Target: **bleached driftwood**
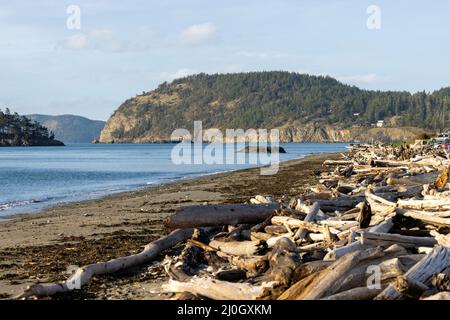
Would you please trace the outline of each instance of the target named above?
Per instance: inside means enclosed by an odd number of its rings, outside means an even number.
[[[297,281],[299,281],[315,273],[325,269],[329,267],[332,263],[331,261],[315,260],[316,261],[307,262],[298,267],[296,271]]]
[[[256,205],[234,204],[229,204],[225,205],[201,205],[189,206],[181,208],[174,215],[170,217],[166,223],[166,226],[173,229],[176,228],[187,228],[207,226],[233,225],[251,223],[258,223],[263,221],[271,215],[278,206],[277,204],[262,204]]]
[[[267,254],[269,265],[269,269],[264,276],[264,279],[269,279],[267,281],[274,284],[272,290],[268,293],[268,297],[275,298],[285,291],[291,284],[297,280],[297,268],[303,263],[297,247],[293,241],[287,238],[283,238],[278,241],[271,252]]]
[[[309,222],[313,221],[318,213],[319,213],[320,207],[317,201],[309,208],[309,211],[307,215],[304,220],[305,222]],[[294,240],[301,242],[307,234],[308,230],[301,228],[299,228],[294,236]]]
[[[305,221],[285,216],[274,216],[271,221],[275,225],[283,226],[287,226],[292,229],[296,229],[299,228],[307,230],[311,232],[322,232],[324,227],[315,223]]]
[[[435,230],[433,230],[429,233],[435,238],[439,245],[446,248],[450,248],[450,234],[445,235],[441,234]]]
[[[269,238],[266,242],[268,247],[269,248],[273,248],[279,240],[284,239],[282,238],[286,238],[292,240],[293,240],[293,233],[287,233],[278,236]]]
[[[368,300],[372,299],[378,295],[384,288],[383,287],[379,289],[377,288],[370,288],[366,287],[358,287],[350,289],[346,291],[340,292],[336,294],[320,299],[322,300]]]
[[[250,203],[255,204],[267,204],[274,203],[274,201],[272,197],[267,197],[259,195],[258,195],[254,198],[250,199]]]
[[[356,221],[346,221],[332,220],[329,219],[325,220],[321,220],[319,223],[323,225],[326,225],[330,227],[339,228],[350,228],[356,226],[358,226],[358,222]]]
[[[422,222],[440,227],[450,227],[450,218],[445,218],[437,216],[435,212],[430,212],[414,210],[397,209],[397,213],[417,220],[421,220]]]
[[[344,213],[334,217],[331,217],[327,220],[333,220],[344,221],[353,220],[358,216],[360,209],[356,207],[344,212]]]
[[[381,281],[389,281],[398,277],[404,274],[406,270],[410,268],[413,265],[405,265],[409,262],[414,261],[414,264],[419,261],[413,259],[417,259],[416,256],[420,259],[423,258],[423,255],[414,255],[413,258],[409,258],[408,256],[402,258],[398,257],[386,260],[378,264],[381,273],[380,278]]]
[[[431,237],[423,237],[405,236],[396,234],[392,234],[372,232],[366,232],[361,232],[361,243],[363,244],[383,246],[388,246],[394,244],[398,244],[406,248],[412,248],[422,246],[434,246],[437,242],[435,238]]]
[[[173,293],[189,292],[195,295],[203,296],[215,300],[254,300],[262,296],[265,290],[270,287],[270,283],[266,286],[260,285],[256,286],[248,283],[234,283],[208,278],[193,277],[189,282],[182,282],[171,280],[162,286],[162,292]]]
[[[400,199],[397,204],[399,208],[408,209],[426,210],[431,211],[441,211],[450,210],[450,202],[446,199],[423,200],[419,200],[413,199],[406,200]]]
[[[368,233],[369,232],[378,233],[387,233],[391,230],[394,225],[393,220],[392,218],[389,218],[384,221],[371,227],[367,228]]]
[[[363,245],[360,240],[356,241],[341,247],[335,248],[327,253],[324,258],[325,261],[334,261],[338,259],[348,253],[364,249],[368,247],[367,245]],[[393,223],[392,218],[388,218],[383,222],[372,227],[367,228],[368,233],[369,232],[382,233],[386,233],[393,227]]]
[[[403,167],[408,166],[409,162],[405,161],[391,160],[372,160],[371,165],[375,166],[376,167]]]
[[[308,241],[317,242],[325,241],[327,238],[325,234],[326,233],[308,233],[306,236],[306,238]]]
[[[256,274],[264,272],[268,266],[268,260],[266,256],[255,256],[251,257],[239,256],[226,256],[230,263],[232,265],[238,268],[245,270],[250,274]],[[218,255],[222,254],[219,251]]]
[[[168,235],[157,240],[147,245],[142,252],[129,256],[114,259],[107,262],[94,263],[80,268],[67,280],[60,283],[38,284],[30,286],[21,294],[17,297],[18,299],[31,297],[32,296],[41,297],[53,295],[57,293],[67,292],[75,289],[79,289],[91,279],[94,275],[98,275],[112,273],[145,263],[153,259],[163,251],[172,247],[178,243],[189,239],[193,233],[193,229],[180,229],[172,232]]]
[[[359,207],[360,211],[357,217],[356,218],[357,223],[358,221],[359,228],[365,228],[369,227],[372,217],[372,213],[370,205],[367,201],[365,201],[360,203],[357,207]]]
[[[392,202],[385,199],[380,196],[375,195],[371,190],[366,190],[365,195],[367,199],[377,202],[379,202],[385,205],[389,206],[396,207],[396,203]]]
[[[423,285],[425,287],[430,286],[433,275],[437,274],[448,268],[450,265],[450,249],[439,246],[436,246],[432,252],[427,255],[419,262],[411,268],[408,272],[404,274],[403,279],[415,287]],[[398,300],[404,298],[403,288],[399,288],[396,284],[391,284],[375,298],[381,300],[387,299],[390,300]]]
[[[450,292],[440,292],[436,294],[425,298],[422,300],[450,300]]]
[[[272,237],[272,234],[263,232],[251,232],[250,235],[250,240],[254,241],[257,240],[262,240],[266,241]]]
[[[266,241],[262,240],[256,241],[233,241],[225,242],[214,240],[209,243],[209,246],[217,250],[219,250],[227,254],[241,256],[250,256],[259,255],[265,253],[266,249],[267,249],[267,245]]]
[[[264,229],[265,233],[269,234],[270,235],[278,235],[283,234],[288,232],[288,229],[283,225],[285,224],[281,223],[278,225],[277,223],[271,222],[275,224],[274,225],[270,225],[265,227]],[[283,218],[292,219],[292,218],[287,217],[283,217]]]
[[[330,285],[331,289],[335,293],[348,290],[352,288],[359,287],[367,284],[369,267],[372,267],[380,264],[387,260],[408,254],[407,253],[406,249],[401,246],[397,245],[393,245],[382,251],[379,256],[375,256],[368,259],[362,259],[358,264],[351,268],[348,272],[344,274]]]
[[[323,270],[318,273],[299,281],[282,294],[279,299],[311,300],[317,299],[334,294],[335,286],[336,281],[353,269],[357,264],[363,260],[376,258],[384,255],[384,252],[379,248],[369,248],[371,249],[353,252],[346,255],[332,264],[328,268]]]
[[[357,241],[342,247],[336,248],[328,252],[323,259],[325,261],[334,261],[340,258],[349,253],[362,250],[368,247],[362,244],[361,241]]]
[[[433,190],[433,194],[425,194],[423,195],[423,199],[426,200],[441,200],[445,199],[449,200],[450,198],[450,193],[449,191],[443,192],[438,192],[435,190]],[[439,214],[442,214],[442,212],[439,212]],[[429,192],[431,193],[431,191]]]
[[[354,208],[357,204],[364,200],[364,196],[355,196],[351,197],[347,196],[348,197],[340,197],[331,199],[323,200],[318,200],[314,203],[318,203],[322,211],[331,212],[336,210],[343,211]]]
[[[166,256],[163,263],[164,269],[171,279],[174,279],[180,281],[186,281],[191,275],[195,274],[195,270],[197,266],[202,260],[202,248],[197,245],[198,242],[191,242],[186,244],[180,255],[173,257]]]

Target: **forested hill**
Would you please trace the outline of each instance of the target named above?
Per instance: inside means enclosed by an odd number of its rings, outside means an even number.
[[[54,139],[54,134],[48,131],[48,129],[37,122],[31,120],[25,116],[21,116],[16,113],[12,114],[8,108],[4,112],[0,109],[0,147],[3,146],[63,146],[63,143]]]
[[[139,95],[124,102],[111,116],[101,134],[101,142],[151,142],[169,139],[172,131],[177,128],[185,128],[191,130],[194,120],[203,120],[203,128],[268,128],[281,128],[284,141],[342,141],[358,138],[356,132],[368,132],[364,128],[371,128],[378,120],[384,120],[385,126],[391,128],[418,128],[438,130],[449,125],[450,88],[445,88],[430,94],[423,92],[412,94],[408,92],[386,92],[363,90],[356,87],[343,84],[330,77],[314,76],[285,72],[253,72],[247,73],[206,75],[200,74],[176,80],[171,83],[163,83],[155,90]]]
[[[92,120],[84,117],[73,115],[62,115],[54,116],[48,115],[34,114],[26,116],[31,119],[40,123],[55,134],[55,138],[66,143],[90,143],[99,137],[101,131],[105,125],[105,121]]]

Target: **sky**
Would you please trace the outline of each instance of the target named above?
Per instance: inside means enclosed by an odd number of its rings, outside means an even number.
[[[105,121],[123,101],[140,93],[154,89],[162,82],[197,73],[225,73],[270,70],[281,70],[318,75],[329,75],[345,83],[372,90],[432,91],[450,85],[450,18],[450,0],[421,1],[417,0],[319,0],[129,0],[20,0],[12,1],[0,0],[0,108],[8,107],[20,114],[76,114]]]

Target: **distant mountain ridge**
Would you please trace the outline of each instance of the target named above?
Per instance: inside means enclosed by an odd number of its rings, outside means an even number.
[[[26,116],[31,119],[40,123],[54,133],[55,138],[66,143],[89,143],[98,138],[105,124],[105,121],[93,120],[81,116],[71,115],[56,115],[58,116],[36,114]]]
[[[444,88],[430,94],[423,92],[412,94],[408,92],[362,90],[354,86],[346,85],[330,77],[316,76],[277,71],[227,74],[198,74],[175,80],[170,83],[163,83],[156,89],[126,100],[110,117],[100,135],[100,143],[146,143],[168,141],[174,129],[183,128],[192,132],[193,122],[199,120],[203,122],[203,129],[213,128],[224,129],[247,129],[251,128],[280,129],[281,142],[327,142],[365,140],[400,140],[413,138],[425,130],[437,131],[450,124],[450,88]],[[376,127],[381,123],[382,128]]]

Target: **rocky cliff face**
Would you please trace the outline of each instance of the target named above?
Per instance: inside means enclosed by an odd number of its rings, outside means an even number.
[[[279,129],[279,134],[280,142],[284,143],[295,142],[353,142],[357,141],[366,142],[378,141],[385,142],[404,141],[413,139],[421,134],[426,132],[422,129],[410,127],[404,128],[372,128],[358,127],[344,128],[328,125],[305,124],[296,126],[285,126],[274,129]],[[138,121],[135,118],[129,119],[122,114],[117,114],[109,120],[101,134],[100,139],[101,143],[150,143],[167,142],[171,141],[170,135],[156,135],[149,133],[135,137],[127,135],[137,125]],[[224,142],[233,142],[234,138],[223,136]],[[208,141],[215,140],[206,138],[202,139]],[[203,128],[204,131],[211,128]],[[193,131],[189,131],[193,134]]]
[[[280,140],[283,142],[352,142],[357,141],[366,142],[379,141],[383,142],[404,141],[413,139],[420,134],[425,133],[425,131],[421,129],[412,127],[388,128],[371,128],[354,126],[349,128],[345,128],[327,125],[323,126],[311,124],[299,127],[294,127],[280,128]]]
[[[101,132],[99,141],[102,143],[118,143],[133,142],[139,137],[121,138],[120,136],[125,135],[123,134],[130,131],[136,126],[137,120],[136,118],[126,116],[120,112],[116,112],[107,122]]]
[[[353,141],[354,137],[352,133],[349,129],[338,128],[333,126],[327,125],[321,125],[310,123],[309,124],[293,126],[289,126],[278,128],[280,131],[280,140],[283,142],[342,142]]]

